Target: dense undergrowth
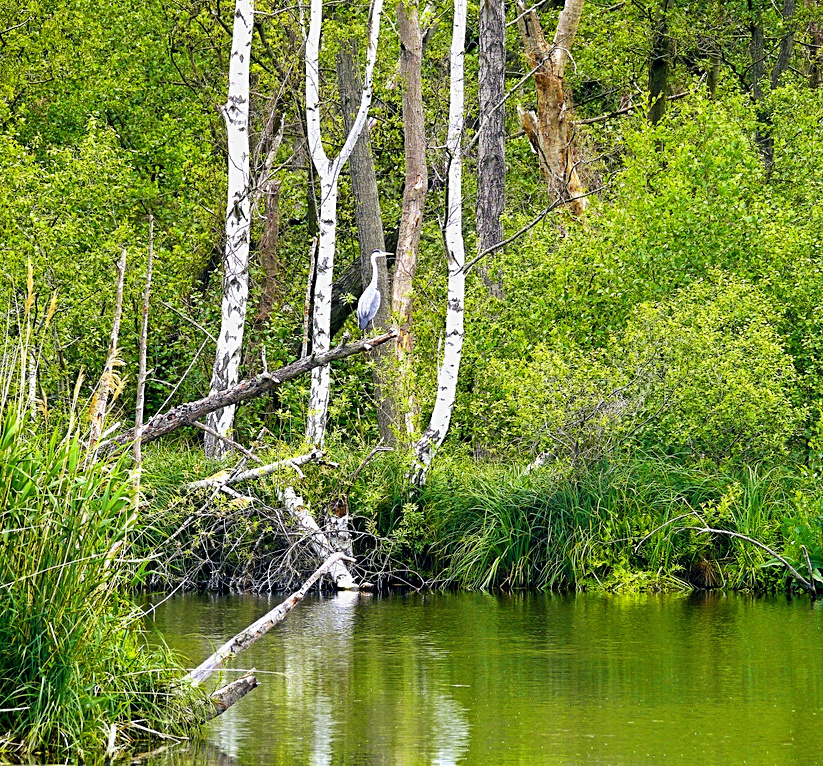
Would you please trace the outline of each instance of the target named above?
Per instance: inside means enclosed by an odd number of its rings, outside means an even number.
[[[93,760],[159,732],[165,735],[183,732],[192,726],[191,695],[175,685],[184,672],[161,642],[144,640],[142,615],[127,594],[139,582],[131,546],[136,524],[127,465],[100,461],[85,467],[86,454],[75,422],[42,437],[18,402],[0,401],[0,691],[0,761]]]
[[[695,530],[709,526],[751,537],[775,550],[809,576],[802,545],[808,550],[813,571],[823,563],[823,497],[814,473],[759,466],[721,468],[711,463],[686,466],[674,459],[637,452],[572,468],[560,462],[532,470],[478,462],[465,455],[440,455],[423,490],[410,490],[406,476],[408,463],[402,453],[383,453],[371,462],[344,493],[360,537],[356,544],[357,555],[369,559],[377,546],[397,571],[414,571],[430,585],[477,589],[538,589],[661,590],[722,587],[762,592],[794,587],[784,565],[763,550],[739,539]],[[258,589],[277,588],[279,581],[259,575],[279,566],[292,545],[285,520],[278,514],[277,487],[288,480],[307,498],[321,524],[328,502],[346,488],[361,456],[340,449],[332,455],[337,465],[305,465],[303,479],[294,475],[270,478],[242,489],[263,504],[253,507],[223,498],[206,511],[206,496],[181,490],[188,481],[202,478],[209,470],[199,450],[157,448],[148,458],[147,473],[154,534],[158,540],[174,535],[173,544],[165,546],[165,562],[155,562],[155,576],[167,585],[182,582],[189,586],[239,590],[253,582]],[[363,575],[389,586],[393,581],[391,566],[368,572],[368,563]]]

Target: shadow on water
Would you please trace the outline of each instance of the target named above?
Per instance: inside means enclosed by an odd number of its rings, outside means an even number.
[[[280,626],[235,661],[238,670],[254,667],[263,685],[211,725],[205,742],[163,754],[150,763],[193,766],[277,764],[529,764],[742,763],[787,764],[823,762],[823,639],[821,606],[804,599],[756,599],[727,594],[665,595],[420,594],[386,597],[341,593],[333,597],[308,599]],[[276,598],[186,595],[159,606],[154,620],[170,645],[196,662],[278,602]]]

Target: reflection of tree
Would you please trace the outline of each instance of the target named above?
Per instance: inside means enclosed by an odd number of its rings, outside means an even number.
[[[442,693],[435,695],[432,701],[433,714],[432,719],[432,742],[435,752],[431,763],[435,766],[452,766],[468,751],[469,737],[469,724],[466,711],[452,698]]]
[[[136,759],[132,760],[132,765],[147,766],[241,766],[237,760],[223,751],[219,746],[208,740],[194,740],[179,745],[162,747]]]

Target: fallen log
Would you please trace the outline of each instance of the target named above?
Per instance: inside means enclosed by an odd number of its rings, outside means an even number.
[[[214,692],[210,696],[210,700],[212,704],[212,708],[207,710],[204,714],[204,722],[212,719],[220,715],[244,696],[259,685],[258,679],[253,674],[253,670]]]
[[[266,394],[278,386],[305,373],[334,361],[365,352],[396,337],[397,329],[392,330],[383,334],[347,345],[338,346],[323,353],[311,355],[271,372],[266,372],[238,384],[195,401],[181,404],[164,414],[155,415],[143,428],[140,437],[142,443],[151,442],[183,426],[189,425],[210,413],[227,406],[240,403]],[[132,443],[137,436],[133,427],[100,446],[108,450]]]
[[[344,553],[338,552],[328,557],[324,562],[306,581],[301,588],[276,607],[228,641],[200,665],[185,676],[183,680],[195,685],[201,684],[221,668],[223,664],[253,644],[276,624],[283,620],[291,609],[302,600],[313,584],[336,564],[346,557]]]
[[[191,490],[215,487],[221,488],[225,486],[261,478],[268,476],[283,468],[289,467],[295,469],[302,479],[304,477],[298,468],[323,456],[322,450],[314,449],[309,453],[291,458],[285,459],[232,475],[230,472],[222,472],[216,476],[189,483],[186,487]]]
[[[309,539],[313,551],[318,558],[326,558],[327,562],[332,560],[337,553],[326,535],[321,529],[305,504],[302,496],[297,495],[293,487],[288,487],[278,494],[287,511],[295,522],[305,533]],[[340,552],[340,558],[330,565],[328,570],[337,590],[360,590],[359,586],[343,562],[355,560],[344,552]]]

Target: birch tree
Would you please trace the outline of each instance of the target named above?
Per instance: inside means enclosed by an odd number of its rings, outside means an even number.
[[[375,0],[370,10],[370,31],[363,91],[355,120],[338,155],[333,160],[328,157],[323,146],[321,130],[319,56],[323,6],[321,0],[311,0],[310,23],[306,43],[306,104],[307,138],[312,161],[317,173],[320,195],[319,229],[314,292],[314,309],[312,323],[312,351],[317,355],[329,350],[330,340],[333,272],[336,236],[337,202],[339,175],[350,155],[365,124],[372,97],[373,77],[383,0]],[[319,446],[324,441],[330,390],[330,371],[328,365],[313,370],[306,435],[309,442]]]
[[[414,483],[420,485],[425,481],[427,470],[435,452],[442,443],[448,431],[455,398],[464,337],[465,251],[462,229],[462,142],[464,119],[464,72],[466,17],[466,0],[455,0],[452,40],[450,55],[450,90],[447,150],[449,155],[447,205],[444,229],[448,270],[448,289],[444,354],[438,373],[436,401],[429,425],[415,445],[414,450],[415,465],[411,477]]]
[[[220,333],[218,337],[210,393],[229,388],[237,383],[240,363],[248,297],[248,268],[250,229],[249,94],[249,69],[254,16],[254,0],[236,0],[229,72],[228,97],[223,109],[228,141],[228,195],[226,212],[224,266]],[[233,426],[235,407],[231,405],[208,415],[207,426],[220,435],[227,436]],[[228,448],[224,441],[206,432],[204,443],[206,455],[219,458]]]

